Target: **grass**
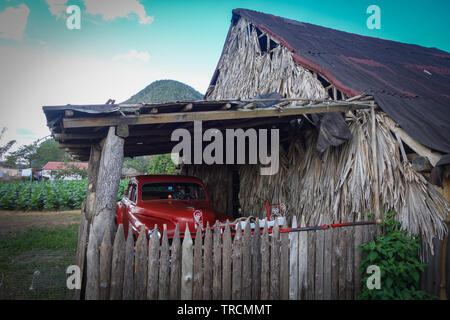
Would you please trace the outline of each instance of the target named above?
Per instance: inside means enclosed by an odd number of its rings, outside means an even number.
[[[50,228],[31,228],[21,231],[12,232],[0,236],[0,279],[3,283],[0,294],[3,299],[71,299],[73,292],[66,288],[66,268],[70,265],[75,264],[75,260],[78,232],[78,224],[69,226],[58,226]]]

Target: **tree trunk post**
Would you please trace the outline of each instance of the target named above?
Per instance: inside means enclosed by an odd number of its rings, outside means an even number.
[[[98,242],[100,243],[103,237],[105,231],[108,225],[113,226],[117,196],[118,187],[119,185],[124,154],[124,139],[119,137],[115,133],[115,127],[110,127],[102,149],[100,164],[98,172],[94,209],[94,213],[92,223]]]

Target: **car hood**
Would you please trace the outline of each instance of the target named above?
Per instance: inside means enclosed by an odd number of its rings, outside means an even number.
[[[217,213],[209,202],[205,201],[191,200],[164,200],[160,201],[156,200],[154,201],[143,202],[138,206],[144,210],[138,212],[143,215],[156,216],[163,218],[167,218],[171,220],[181,218],[185,218],[192,219],[194,211],[200,210],[205,218],[210,219],[216,218]]]

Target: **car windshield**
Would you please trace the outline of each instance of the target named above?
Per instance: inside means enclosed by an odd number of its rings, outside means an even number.
[[[196,183],[184,182],[154,182],[150,183],[146,183],[142,185],[141,199],[142,201],[163,200],[206,200],[206,196],[203,188],[200,184]]]

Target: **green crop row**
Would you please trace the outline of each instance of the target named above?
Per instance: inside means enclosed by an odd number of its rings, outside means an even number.
[[[80,209],[84,198],[86,194],[87,184],[86,180],[67,181],[61,180],[54,181],[34,182],[4,182],[0,183],[0,210],[18,210],[29,211],[33,210],[42,211],[63,210]],[[119,186],[117,200],[121,199],[125,192],[128,182],[127,180],[122,180]]]

